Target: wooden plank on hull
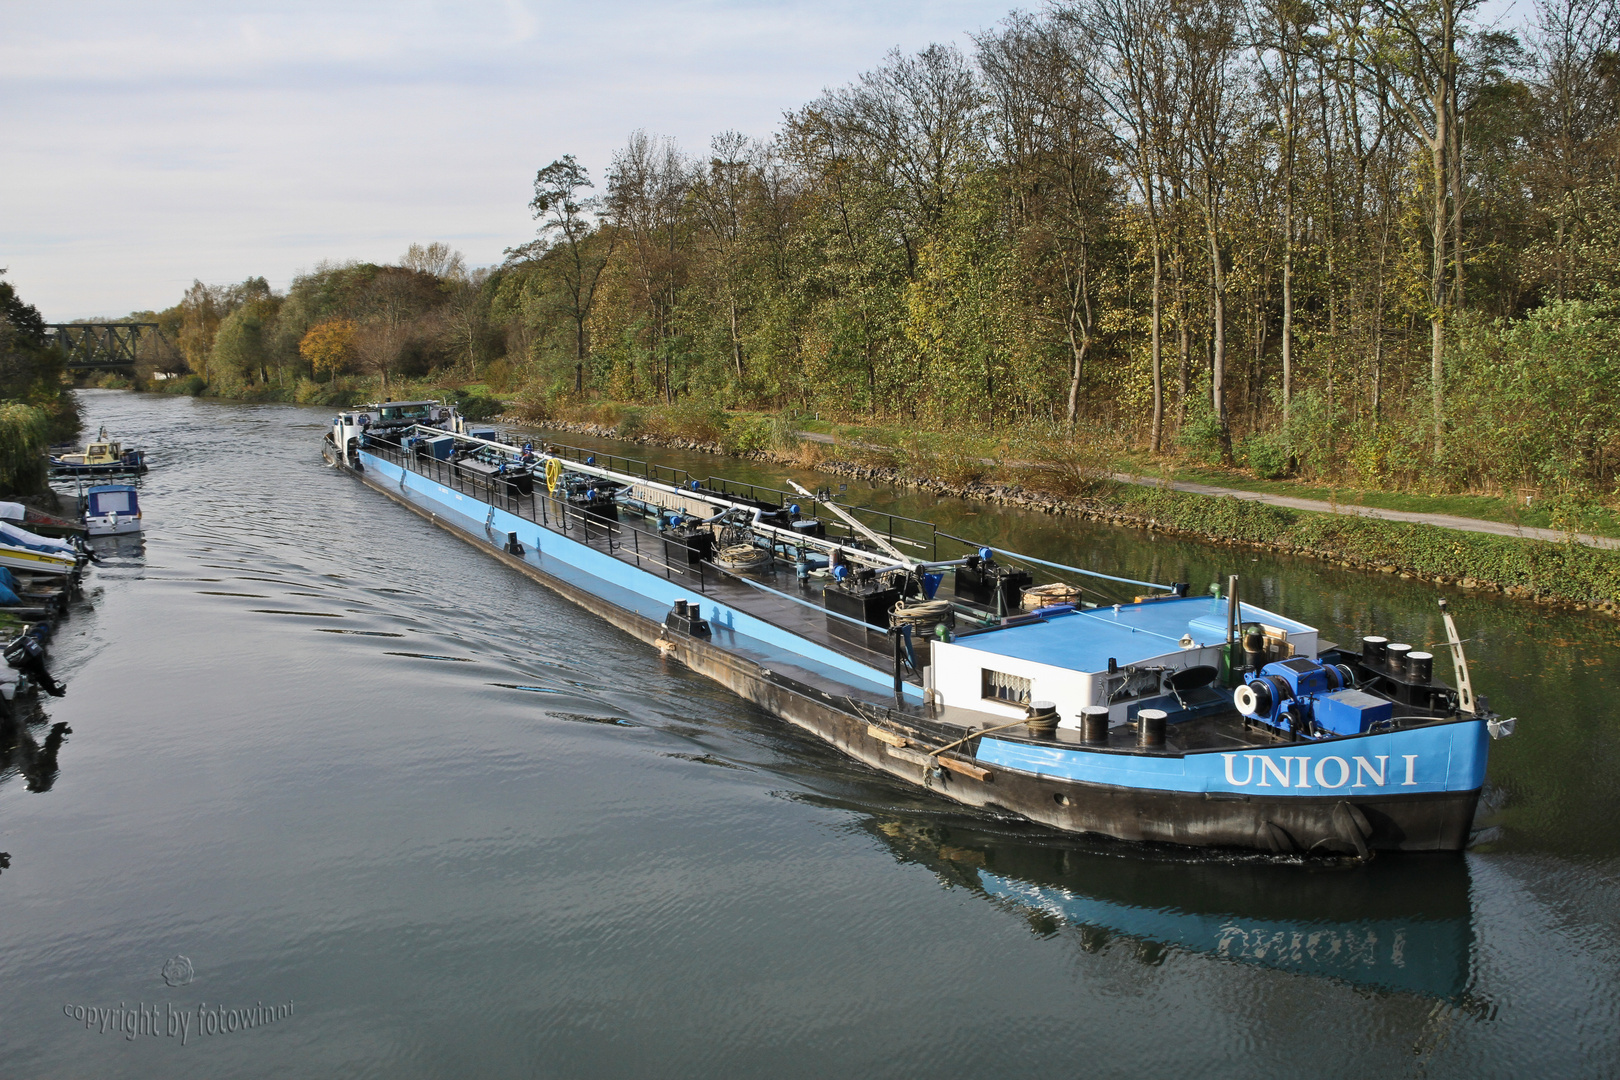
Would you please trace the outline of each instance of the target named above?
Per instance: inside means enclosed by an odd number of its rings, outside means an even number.
[[[910,745],[909,740],[903,736],[879,727],[869,724],[866,729],[869,736],[892,747],[905,748]]]
[[[929,755],[915,750],[890,745],[885,747],[885,753],[889,756],[926,768],[931,767],[936,759]]]
[[[983,782],[992,782],[994,774],[990,770],[944,755],[940,755],[936,758],[944,768],[964,776]]]

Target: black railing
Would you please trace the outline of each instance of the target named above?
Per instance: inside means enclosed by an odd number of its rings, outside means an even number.
[[[419,455],[391,444],[373,441],[364,449],[391,464],[502,509],[551,532],[568,537],[646,570],[648,564],[663,572],[668,581],[680,576],[688,587],[708,596],[710,571],[720,579],[735,578],[744,585],[793,604],[805,606],[834,617],[844,631],[832,634],[835,649],[854,650],[865,655],[856,657],[883,670],[890,661],[887,631],[829,611],[822,605],[798,598],[702,560],[682,568],[667,560],[666,535],[632,522],[612,521],[575,506],[555,494],[538,490],[529,497],[495,489],[511,487],[488,474],[465,472],[453,461]],[[779,629],[802,636],[800,631],[752,610],[750,615]],[[883,515],[892,521],[914,521],[899,515]],[[881,636],[882,646],[873,643]]]

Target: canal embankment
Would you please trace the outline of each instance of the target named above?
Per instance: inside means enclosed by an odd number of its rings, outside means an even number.
[[[1404,513],[1351,505],[1298,506],[1309,501],[1094,471],[1090,476],[1033,463],[1019,479],[951,478],[884,460],[876,448],[816,440],[810,447],[732,452],[719,442],[646,432],[631,433],[602,424],[548,418],[543,429],[813,469],[834,476],[1190,538],[1213,544],[1275,551],[1324,561],[1341,567],[1426,581],[1467,590],[1495,592],[1517,599],[1620,614],[1620,553],[1611,539],[1512,527],[1496,522]],[[1049,491],[1042,481],[1054,479],[1069,492]],[[1016,463],[1002,463],[1002,472],[1020,473]]]

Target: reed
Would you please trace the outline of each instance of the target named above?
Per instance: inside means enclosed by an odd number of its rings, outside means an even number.
[[[45,452],[48,445],[50,419],[43,410],[27,405],[13,402],[0,404],[0,490],[10,494],[28,494],[38,491],[45,481]]]

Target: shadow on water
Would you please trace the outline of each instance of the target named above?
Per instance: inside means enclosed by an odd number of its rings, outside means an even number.
[[[52,723],[38,701],[32,698],[19,698],[9,702],[0,702],[0,786],[11,776],[20,776],[28,792],[48,793],[56,783],[59,773],[59,752],[73,729],[65,722]],[[126,571],[143,566],[144,542],[140,534],[89,538],[89,546],[100,558],[96,568],[103,574],[130,576]],[[75,602],[70,614],[86,615],[90,604],[82,599]],[[100,587],[92,585],[92,595]]]
[[[1363,989],[1404,993],[1467,1005],[1474,941],[1468,868],[1465,859],[1447,856],[1379,859],[1367,864],[1299,866],[1258,858],[1184,857],[1135,849],[1127,853],[1055,836],[1045,840],[1002,833],[968,824],[924,822],[899,816],[877,816],[861,824],[901,861],[927,867],[948,886],[968,889],[1021,918],[1041,937],[1066,937],[1087,954],[1128,947],[1142,963],[1161,964],[1169,949],[1339,982]]]
[[[38,793],[50,791],[59,774],[58,755],[67,735],[72,734],[72,728],[65,722],[53,723],[40,735],[50,717],[39,713],[33,704],[17,701],[0,708],[0,785],[13,775],[21,777],[28,791]]]

